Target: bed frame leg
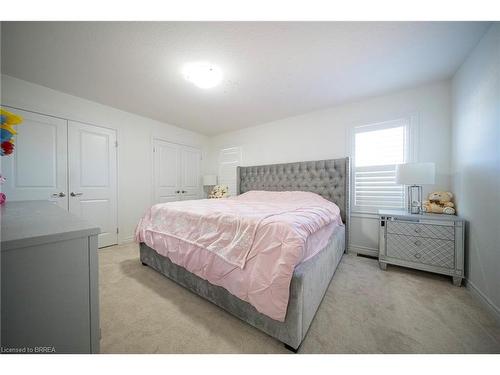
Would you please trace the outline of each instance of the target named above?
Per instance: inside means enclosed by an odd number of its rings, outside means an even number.
[[[284,342],[284,347],[288,350],[296,354],[298,351],[300,347],[296,349],[289,345],[285,343]]]

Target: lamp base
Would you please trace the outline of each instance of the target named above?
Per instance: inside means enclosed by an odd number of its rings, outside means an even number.
[[[407,208],[409,213],[414,214],[419,214],[423,213],[422,204],[422,186],[418,185],[410,185],[409,187],[408,185],[407,200]]]

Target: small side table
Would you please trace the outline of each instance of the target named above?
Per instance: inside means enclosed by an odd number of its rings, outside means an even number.
[[[411,214],[403,210],[379,210],[379,264],[382,270],[386,270],[388,264],[392,264],[452,276],[454,285],[460,286],[464,275],[464,233],[465,221],[458,216],[441,214]]]

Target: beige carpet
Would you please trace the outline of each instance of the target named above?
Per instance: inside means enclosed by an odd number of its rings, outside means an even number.
[[[322,304],[300,349],[300,353],[500,353],[500,328],[466,288],[453,287],[449,278],[422,272],[389,266],[386,272],[380,270],[376,260],[346,254],[339,266]],[[99,249],[100,268],[101,352],[106,353],[289,353],[279,342],[174,283],[150,268],[142,266],[138,258],[138,246],[134,244]]]

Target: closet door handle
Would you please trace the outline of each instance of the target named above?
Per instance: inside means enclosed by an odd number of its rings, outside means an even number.
[[[80,196],[84,194],[82,193],[78,193],[72,192],[69,194],[73,197]]]
[[[175,191],[176,194],[179,194],[180,192],[180,190]]]
[[[64,197],[67,195],[63,192],[59,192],[61,193],[56,193],[52,194],[52,197],[56,198],[57,197]]]
[[[181,193],[183,193],[183,194],[187,192],[188,191],[182,190]]]

